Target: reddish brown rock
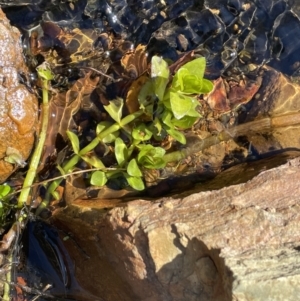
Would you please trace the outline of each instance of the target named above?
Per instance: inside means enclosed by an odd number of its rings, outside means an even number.
[[[17,29],[11,26],[4,13],[0,10],[0,86],[0,182],[3,182],[11,174],[18,164],[10,164],[3,159],[8,156],[9,151],[19,153],[22,162],[27,159],[31,151],[34,140],[34,134],[37,124],[38,110],[36,97],[22,84],[20,82],[19,73],[26,74],[27,70],[23,59],[20,41],[20,34]]]
[[[58,226],[71,233],[82,250],[69,241],[68,246],[77,268],[77,277],[82,286],[105,300],[172,301],[180,301],[273,300],[297,300],[300,293],[299,253],[300,239],[299,233],[300,215],[299,206],[300,184],[300,159],[296,158],[281,166],[267,171],[262,171],[283,162],[285,156],[278,156],[252,163],[246,163],[228,170],[207,184],[171,197],[160,198],[154,201],[140,199],[124,204],[114,202],[118,207],[107,209],[108,201],[102,203],[103,207],[97,205],[97,201],[82,201],[69,206],[54,216]],[[218,189],[227,183],[240,184]],[[83,250],[89,255],[88,259],[83,256]],[[255,173],[261,173],[249,181]],[[286,155],[285,159],[294,154]]]

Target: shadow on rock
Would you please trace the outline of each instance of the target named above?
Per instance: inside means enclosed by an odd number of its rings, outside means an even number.
[[[183,301],[185,300],[194,301],[219,301],[217,300],[228,301],[232,300],[232,287],[233,277],[231,271],[225,265],[224,259],[220,257],[220,249],[213,249],[209,250],[207,246],[201,241],[195,238],[192,238],[185,247],[179,243],[173,242],[181,249],[181,254],[176,256],[171,262],[163,265],[157,273],[157,277],[165,290],[168,294],[168,299],[163,300]]]

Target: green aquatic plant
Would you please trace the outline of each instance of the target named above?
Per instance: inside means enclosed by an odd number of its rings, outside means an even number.
[[[22,208],[26,203],[29,196],[30,191],[30,187],[33,183],[36,176],[37,170],[41,157],[47,133],[49,109],[49,97],[50,81],[54,78],[49,65],[44,63],[37,67],[38,76],[41,80],[42,84],[42,120],[41,129],[37,145],[34,150],[25,179],[23,183],[23,187],[21,191],[20,195],[18,199],[18,208]]]
[[[159,137],[169,135],[184,145],[186,141],[184,134],[179,130],[189,129],[200,116],[198,111],[199,103],[195,95],[207,93],[211,91],[213,87],[212,82],[203,78],[206,65],[205,58],[201,57],[187,63],[178,69],[173,78],[169,87],[170,73],[169,68],[166,62],[161,57],[153,56],[151,64],[151,78],[141,90],[139,97],[139,103],[143,106],[146,101],[154,95],[159,101],[154,103],[147,115],[149,115],[153,112],[153,127],[155,137]],[[158,107],[153,111],[154,105]]]
[[[19,209],[23,208],[26,204],[30,195],[30,191],[37,174],[37,170],[41,157],[47,133],[49,109],[49,94],[50,82],[53,78],[53,75],[49,66],[45,63],[37,67],[37,71],[42,83],[42,116],[41,128],[37,145],[34,149],[26,176],[18,199],[17,208]],[[15,206],[8,203],[12,190],[10,186],[3,184],[5,185],[0,185],[0,219],[1,225],[4,225],[8,211]],[[22,166],[26,164],[17,150],[13,149],[9,149],[6,154],[5,161]],[[4,287],[3,300],[10,300],[9,291],[10,293],[11,271],[6,272],[6,281]],[[17,219],[11,227],[11,231],[14,233],[14,228],[26,218],[26,213],[21,211]],[[12,235],[6,247],[2,246],[3,250],[10,247],[11,242],[15,239],[15,235]],[[12,254],[8,258],[9,262],[12,262]]]
[[[187,143],[183,131],[190,128],[201,116],[198,111],[199,103],[197,95],[207,93],[214,87],[211,82],[203,78],[205,69],[205,58],[197,58],[180,67],[173,77],[171,73],[167,62],[158,56],[154,56],[151,61],[151,72],[150,76],[141,89],[138,95],[139,110],[123,117],[124,100],[117,98],[104,107],[114,122],[106,121],[100,122],[96,129],[96,137],[86,146],[80,149],[79,137],[71,131],[67,132],[74,154],[69,161],[58,168],[63,175],[70,172],[80,160],[85,160],[91,167],[99,169],[90,175],[90,181],[91,185],[103,186],[109,181],[115,181],[121,178],[126,179],[128,185],[137,190],[144,190],[143,169],[157,169],[165,167],[167,161],[165,160],[166,152],[162,147],[156,145],[161,141],[169,136],[183,144]],[[93,152],[98,143],[110,144],[115,156],[116,163],[113,170],[107,168],[99,157]],[[39,208],[39,212],[46,206],[52,196],[56,197],[55,190],[63,179],[57,179],[50,184],[44,201]],[[154,145],[152,141],[157,141]]]
[[[203,78],[205,67],[205,58],[196,59],[184,65],[172,76],[167,63],[162,58],[154,56],[152,60],[151,74],[138,95],[139,110],[123,117],[124,100],[118,98],[112,101],[105,109],[114,122],[104,121],[99,123],[96,128],[96,137],[85,147],[81,148],[79,136],[70,131],[66,131],[74,153],[70,160],[57,167],[63,176],[67,176],[74,168],[81,159],[97,170],[90,174],[90,185],[104,186],[108,181],[115,181],[121,178],[125,179],[127,184],[136,190],[144,190],[143,171],[147,169],[155,169],[164,168],[167,163],[165,150],[157,144],[169,135],[181,143],[185,144],[185,137],[181,130],[190,128],[197,119],[201,117],[197,109],[199,105],[196,95],[210,91],[213,84]],[[37,175],[37,169],[41,156],[47,132],[49,109],[49,96],[50,82],[53,78],[50,67],[44,64],[37,68],[38,75],[42,83],[42,120],[41,129],[37,145],[33,152],[29,166],[18,200],[17,206],[20,210],[27,202],[30,194],[30,190]],[[98,143],[110,144],[115,155],[116,164],[113,169],[107,168],[100,158],[93,152]],[[36,213],[39,214],[48,204],[51,198],[58,198],[56,189],[64,178],[57,178],[48,186],[45,197]],[[5,218],[12,190],[9,185],[0,185],[0,217]],[[14,164],[24,165],[25,163],[16,151],[12,150],[6,154],[6,160]],[[26,213],[21,213],[11,229],[26,218]],[[5,285],[4,300],[9,300],[9,285]],[[7,283],[11,282],[11,273],[6,274]]]

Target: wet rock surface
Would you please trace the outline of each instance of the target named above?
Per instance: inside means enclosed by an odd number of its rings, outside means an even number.
[[[22,49],[20,43],[20,34],[18,30],[10,25],[2,10],[0,10],[0,92],[0,182],[3,182],[13,171],[19,164],[22,165],[24,161],[28,158],[34,142],[34,133],[36,129],[38,113],[37,100],[34,94],[30,93],[24,85],[20,83],[20,74],[26,74],[27,69],[22,56]],[[17,154],[21,161],[16,164],[8,163],[5,158]]]
[[[223,300],[285,300],[296,300],[300,292],[299,287],[300,282],[298,253],[300,244],[298,230],[300,217],[298,200],[300,191],[300,160],[291,158],[297,154],[290,152],[280,158],[275,157],[234,167],[206,184],[200,185],[193,190],[153,201],[140,199],[124,204],[118,204],[115,208],[108,210],[105,205],[97,207],[97,201],[87,200],[85,204],[90,204],[89,208],[76,204],[69,206],[64,210],[55,214],[54,223],[73,237],[78,245],[69,240],[67,247],[76,264],[76,276],[80,284],[86,289],[106,300],[144,300],[150,301],[175,300]],[[223,188],[229,180],[230,174],[241,184]],[[286,164],[270,170],[262,171],[289,160]],[[255,172],[260,174],[249,181],[254,176]]]

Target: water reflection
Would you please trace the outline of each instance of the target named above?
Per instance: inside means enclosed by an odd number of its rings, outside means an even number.
[[[250,1],[246,2],[237,0],[202,1],[148,1],[144,0],[137,3],[123,0],[89,1],[79,0],[72,3],[71,7],[69,2],[53,1],[49,3],[41,0],[34,3],[14,0],[3,4],[3,8],[12,22],[20,28],[28,30],[38,24],[41,20],[54,22],[58,25],[71,28],[91,28],[100,33],[110,31],[132,41],[137,45],[138,43],[149,44],[149,53],[159,53],[174,60],[179,55],[173,50],[186,51],[199,48],[206,49],[211,55],[209,64],[217,65],[216,61],[220,61],[220,53],[223,65],[219,67],[219,72],[225,71],[232,65],[241,65],[266,63],[287,74],[291,75],[299,71],[296,62],[299,61],[297,54],[300,44],[298,36],[300,31],[299,10],[299,5],[285,1]],[[229,45],[233,40],[237,45]],[[181,37],[185,37],[183,44]]]

